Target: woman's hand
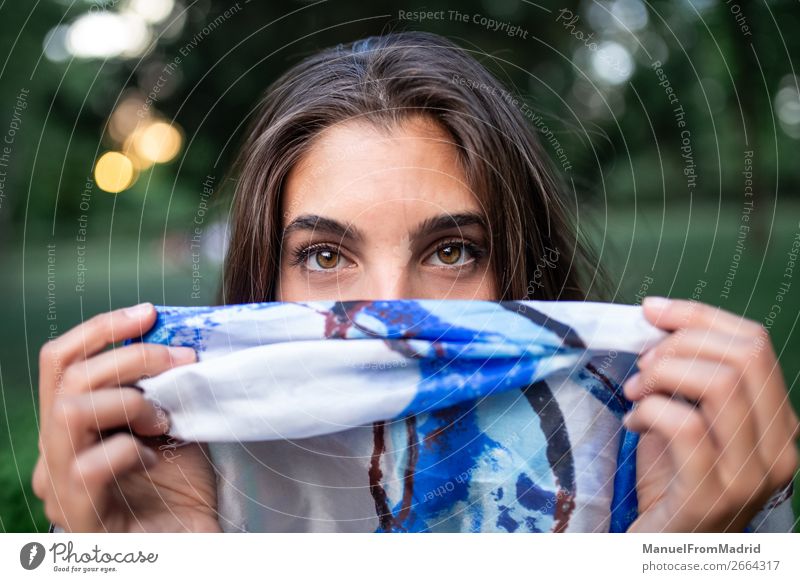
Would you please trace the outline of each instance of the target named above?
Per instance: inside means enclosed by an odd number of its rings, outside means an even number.
[[[71,532],[100,531],[128,532],[137,531],[217,531],[215,478],[204,450],[196,444],[162,450],[146,445],[133,434],[155,437],[164,433],[169,426],[164,412],[156,409],[132,384],[144,376],[153,376],[173,367],[195,361],[193,349],[138,343],[103,351],[111,343],[139,336],[153,326],[157,312],[150,303],[131,308],[100,314],[46,344],[40,352],[40,455],[33,476],[33,490],[44,501],[46,516],[54,523]],[[102,438],[102,433],[114,429],[124,430]]]
[[[792,479],[799,462],[794,441],[800,433],[800,422],[791,407],[786,387],[766,329],[757,323],[702,303],[651,297],[644,300],[644,316],[657,327],[674,332],[638,359],[640,372],[624,383],[624,394],[636,404],[624,421],[626,427],[641,434],[637,455],[637,489],[640,515],[627,531],[742,531],[772,495]]]

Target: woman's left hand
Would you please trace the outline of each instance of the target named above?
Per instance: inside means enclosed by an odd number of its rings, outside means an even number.
[[[624,383],[624,395],[636,404],[624,421],[626,427],[641,434],[637,452],[637,490],[640,514],[627,531],[742,531],[774,493],[792,479],[799,463],[795,440],[800,432],[800,421],[791,406],[785,383],[767,331],[760,324],[699,302],[650,297],[643,304],[645,317],[657,327],[674,332],[639,358],[640,372]]]

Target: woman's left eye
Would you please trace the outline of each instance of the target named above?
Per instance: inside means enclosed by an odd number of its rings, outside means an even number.
[[[429,258],[430,264],[440,267],[459,267],[464,265],[479,258],[480,254],[478,247],[466,241],[449,241],[438,246]]]

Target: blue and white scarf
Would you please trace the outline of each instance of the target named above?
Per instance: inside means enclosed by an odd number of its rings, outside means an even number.
[[[630,406],[620,390],[623,379],[635,369],[635,357],[666,335],[645,321],[638,306],[574,302],[437,300],[266,303],[212,307],[158,307],[158,322],[142,341],[195,348],[199,361],[139,382],[146,396],[170,413],[172,436],[188,441],[210,442],[215,447],[221,488],[242,496],[239,501],[220,499],[221,511],[231,516],[231,529],[294,529],[298,520],[310,525],[298,531],[588,531],[602,523],[605,531],[625,531],[636,516],[635,465],[636,433],[626,431],[620,419]],[[272,513],[271,523],[260,516]]]

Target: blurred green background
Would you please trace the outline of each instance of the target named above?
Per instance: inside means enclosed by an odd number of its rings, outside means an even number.
[[[470,0],[426,3],[321,1],[233,2],[177,0],[44,0],[0,3],[0,316],[0,531],[29,531],[47,528],[40,503],[30,490],[30,476],[37,452],[37,357],[42,343],[96,313],[145,300],[163,304],[214,304],[225,242],[229,184],[226,172],[247,120],[267,84],[290,65],[320,48],[391,30],[421,29],[441,33],[470,49],[523,100],[547,150],[566,181],[565,198],[577,207],[580,230],[595,243],[613,283],[613,301],[634,303],[647,293],[698,298],[769,325],[795,408],[800,409],[797,384],[800,373],[800,283],[795,281],[800,218],[800,164],[796,163],[800,131],[800,96],[793,58],[800,55],[800,14],[794,1],[752,2],[607,0],[533,3],[521,0]],[[418,18],[418,11],[439,11],[435,18]],[[795,491],[795,513],[800,515],[800,491]]]

